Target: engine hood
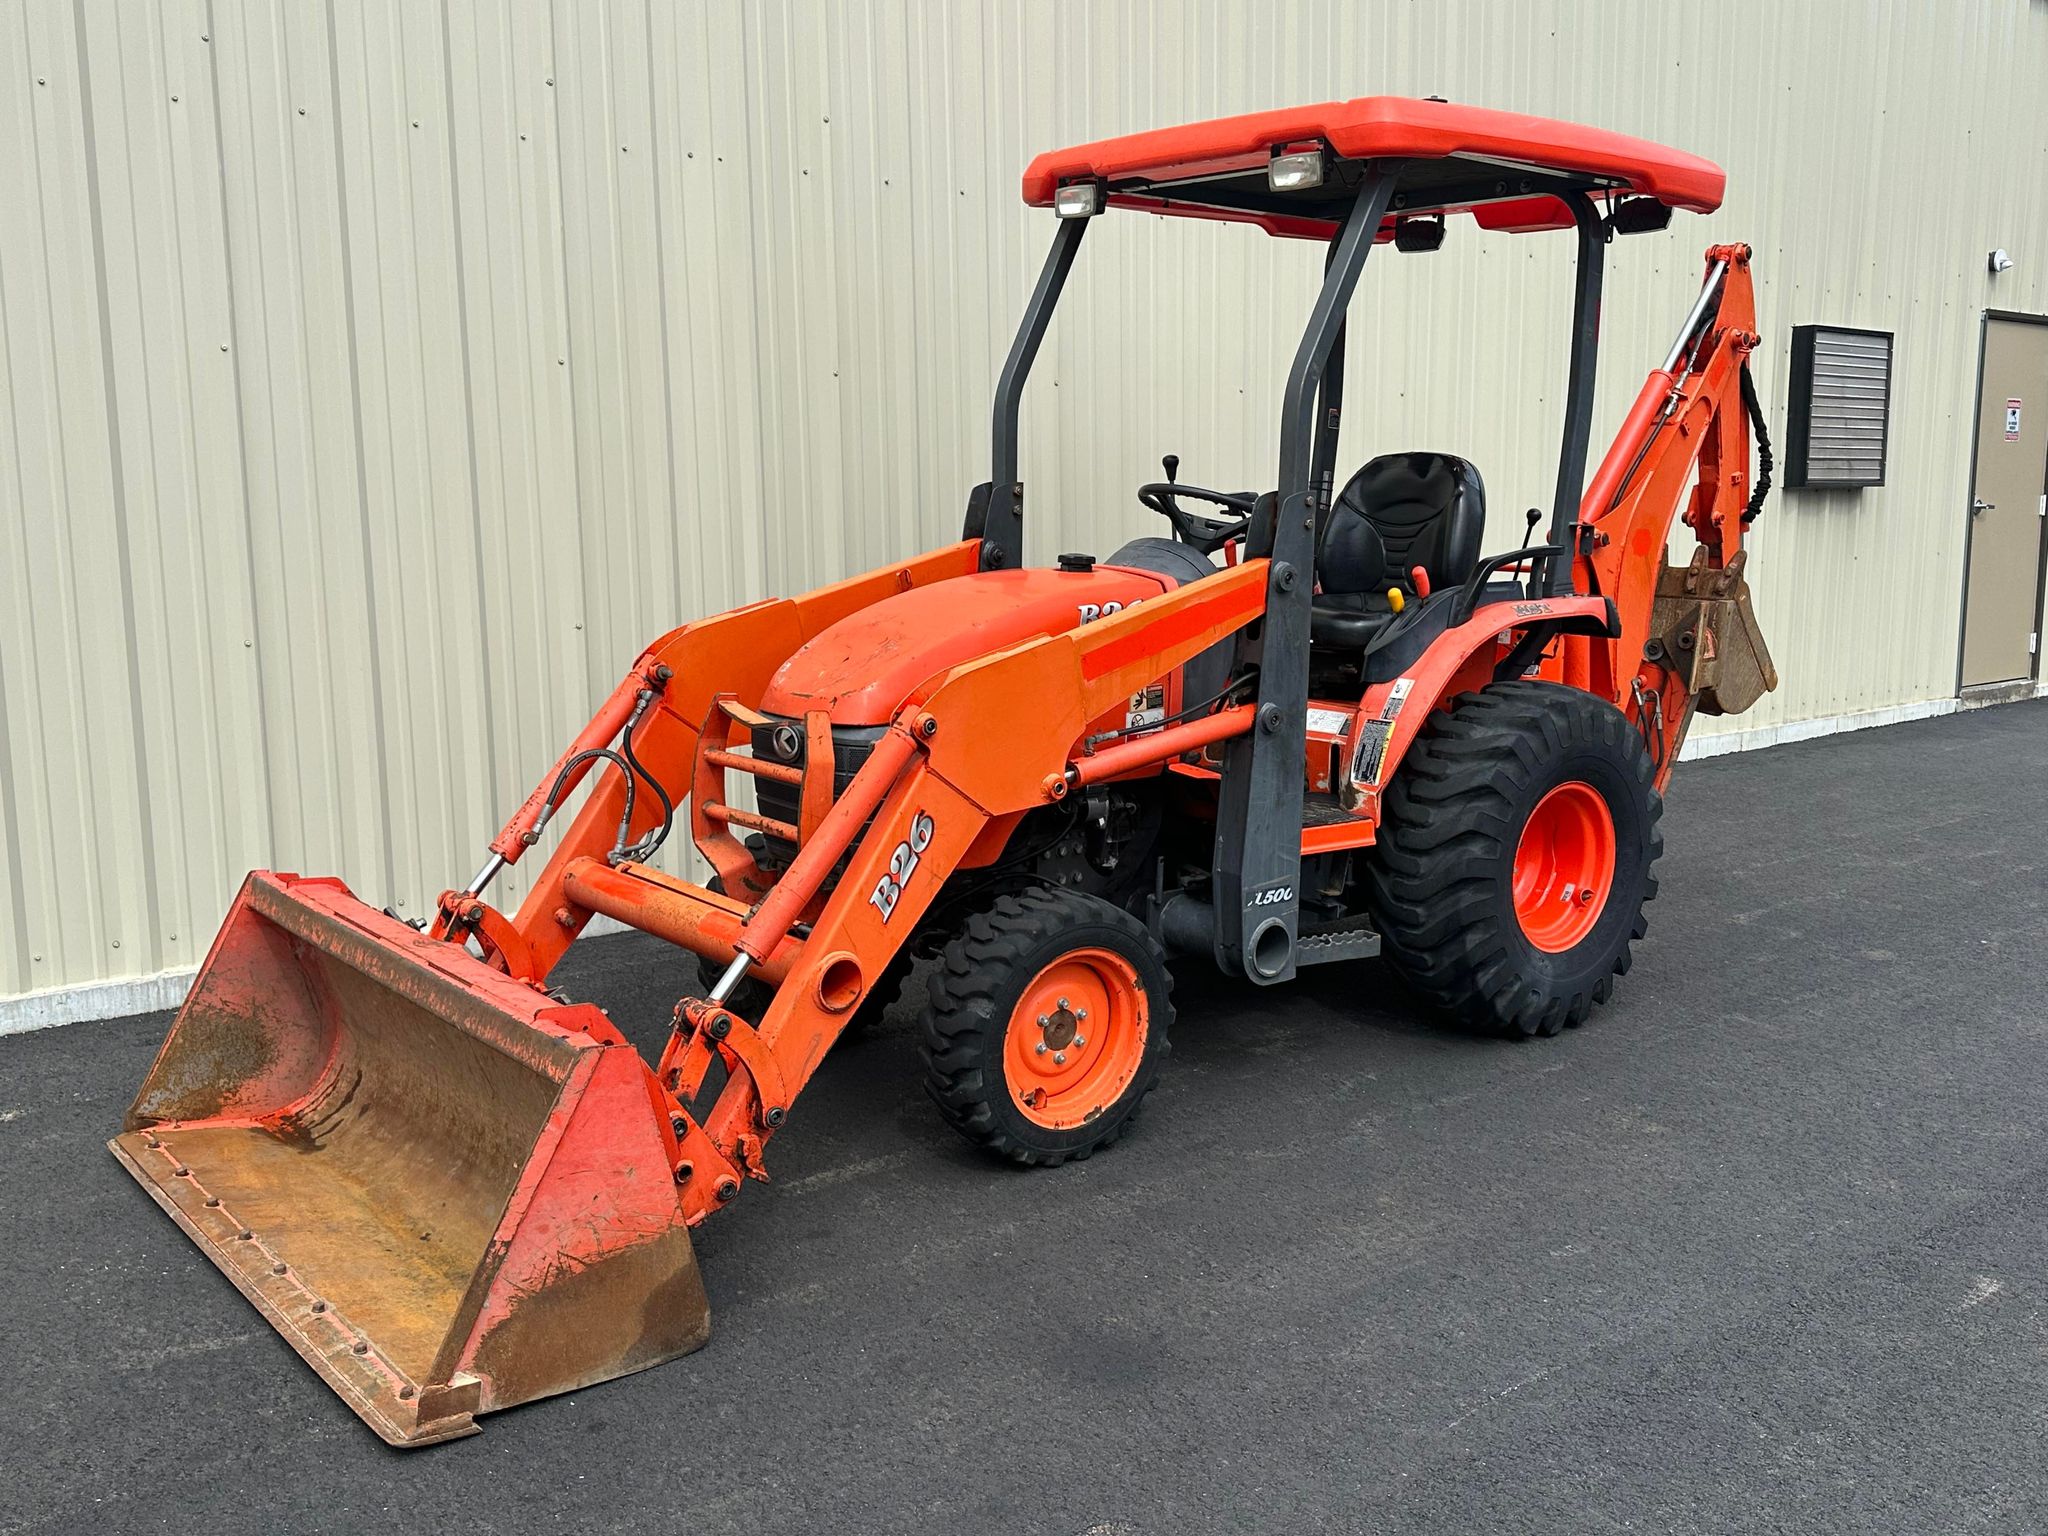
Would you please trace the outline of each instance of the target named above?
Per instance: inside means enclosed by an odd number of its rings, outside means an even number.
[[[771,678],[760,707],[767,713],[793,717],[825,708],[836,726],[885,725],[920,684],[945,670],[1034,638],[1066,632],[1089,620],[1174,588],[1173,579],[1134,569],[1099,565],[1084,571],[1030,569],[978,572],[896,594],[835,623],[798,649]]]

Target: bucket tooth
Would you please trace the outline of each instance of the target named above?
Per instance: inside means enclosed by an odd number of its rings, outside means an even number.
[[[697,1349],[708,1339],[709,1312],[673,1175],[675,1153],[661,1092],[644,1063],[595,1007],[559,1005],[450,944],[432,940],[358,902],[337,882],[258,873],[247,881],[111,1150],[136,1179],[355,1411],[392,1445],[420,1445],[475,1432],[475,1415],[626,1374]]]

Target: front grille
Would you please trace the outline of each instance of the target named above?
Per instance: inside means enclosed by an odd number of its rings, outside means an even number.
[[[834,800],[842,795],[889,726],[832,727],[834,763]],[[758,759],[804,765],[807,758],[803,721],[773,717],[753,730],[753,752]],[[801,787],[756,776],[754,781],[757,805],[763,815],[792,824],[800,823]],[[763,834],[755,856],[765,869],[783,868],[795,855],[796,847],[784,840]],[[783,749],[794,743],[794,753],[778,749],[778,737]]]

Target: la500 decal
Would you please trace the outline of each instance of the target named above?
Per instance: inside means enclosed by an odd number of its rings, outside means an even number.
[[[888,871],[879,879],[870,897],[871,904],[877,908],[885,924],[889,921],[904,890],[915,871],[936,830],[934,818],[920,810],[914,817],[908,834],[893,850]]]

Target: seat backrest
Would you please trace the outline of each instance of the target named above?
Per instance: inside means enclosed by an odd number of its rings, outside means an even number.
[[[1365,524],[1378,534],[1384,566],[1371,580],[1405,583],[1412,567],[1422,566],[1436,591],[1464,582],[1479,561],[1485,521],[1484,490],[1479,473],[1469,461],[1448,454],[1417,451],[1383,455],[1369,461],[1348,481],[1331,510],[1318,556],[1318,571],[1326,591],[1357,591],[1365,588],[1332,585],[1326,557],[1358,543],[1357,525]]]
[[[1390,569],[1382,536],[1373,523],[1358,515],[1339,516],[1334,510],[1317,553],[1315,568],[1320,592],[1335,596],[1351,596],[1368,593],[1381,593],[1390,583]]]

